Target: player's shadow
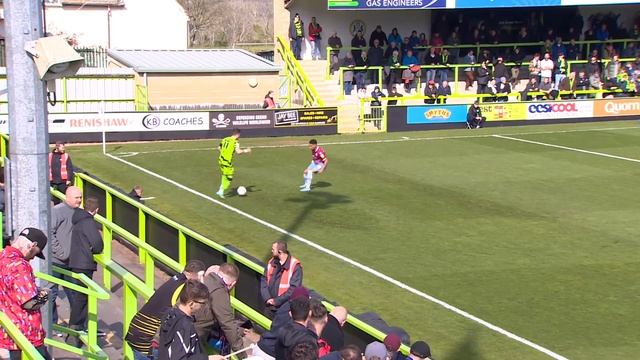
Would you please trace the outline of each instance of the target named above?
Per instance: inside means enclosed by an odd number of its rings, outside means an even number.
[[[315,188],[326,188],[332,186],[332,184],[328,182],[324,181],[318,181],[318,182],[313,185],[312,184],[312,189]]]
[[[353,201],[347,196],[330,192],[312,190],[311,192],[301,193],[300,196],[285,199],[286,202],[297,203],[301,203],[306,204],[286,229],[290,233],[295,234],[304,222],[312,215],[315,210],[321,210],[330,208],[337,205],[342,205],[351,203]],[[331,184],[327,182],[317,182],[313,188],[319,188],[331,186]],[[286,241],[289,236],[287,234],[283,234],[279,240]]]
[[[484,357],[478,347],[477,335],[477,331],[470,331],[459,343],[455,345],[453,350],[447,354],[443,358],[455,360],[459,359],[462,360],[483,360]]]

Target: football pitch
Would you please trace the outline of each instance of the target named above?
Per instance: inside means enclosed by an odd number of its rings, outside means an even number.
[[[218,139],[199,141],[109,144],[105,156],[100,145],[68,147],[75,165],[127,191],[135,184],[143,185],[148,205],[220,243],[229,243],[260,259],[267,259],[272,241],[284,239],[304,265],[304,284],[355,312],[376,311],[391,325],[402,327],[410,333],[412,340],[426,339],[437,359],[502,359],[587,358],[620,359],[635,358],[640,351],[640,127],[637,121],[360,135],[317,136],[330,161],[326,172],[315,178],[311,193],[299,193],[303,170],[310,162],[310,152],[305,145],[309,138],[240,138],[241,145],[254,147],[252,154],[235,156],[236,175],[232,187],[245,186],[250,191],[246,197],[229,196],[221,207],[214,194],[220,181],[216,160]]]

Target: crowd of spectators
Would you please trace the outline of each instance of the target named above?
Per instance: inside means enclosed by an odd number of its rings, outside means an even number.
[[[484,101],[506,101],[522,80],[529,80],[520,98],[554,99],[560,97],[574,97],[569,92],[578,92],[575,96],[584,97],[579,90],[593,90],[610,89],[633,95],[640,82],[640,61],[636,42],[606,42],[615,39],[640,39],[640,27],[636,25],[631,29],[619,28],[616,16],[609,14],[589,17],[587,31],[581,33],[584,24],[582,16],[574,9],[557,9],[563,13],[553,17],[545,16],[542,11],[521,12],[529,15],[519,20],[517,16],[508,17],[516,20],[505,23],[496,20],[499,14],[494,11],[469,16],[469,12],[445,12],[433,22],[431,37],[414,29],[410,34],[401,34],[396,27],[388,33],[379,25],[367,36],[358,30],[345,51],[342,41],[335,32],[328,40],[328,45],[333,49],[331,54],[332,70],[343,68],[343,92],[350,96],[355,88],[360,96],[368,84],[382,83],[382,90],[389,94],[394,86],[402,86],[405,93],[424,94],[426,103],[433,103],[449,93],[448,84],[454,77],[453,71],[458,71],[467,91],[475,85],[476,93],[483,94]],[[575,64],[569,68],[569,60],[589,60],[589,64]],[[601,42],[588,46],[576,41],[595,40]],[[453,64],[468,64],[468,67],[452,67]],[[497,46],[504,43],[514,43],[514,46]],[[484,44],[477,55],[477,44]],[[619,58],[633,60],[622,63]],[[424,66],[438,66],[429,69]],[[424,87],[418,89],[419,82]]]
[[[240,279],[240,271],[236,265],[228,263],[207,267],[201,260],[188,261],[183,272],[173,276],[158,288],[132,319],[125,338],[132,350],[134,360],[170,360],[174,359],[221,360],[232,354],[242,358],[258,360],[340,360],[344,359],[373,360],[431,359],[431,349],[425,341],[414,341],[408,358],[399,352],[403,339],[408,343],[408,338],[405,332],[390,332],[382,342],[371,342],[363,349],[347,342],[343,328],[348,318],[348,310],[337,305],[329,311],[323,302],[302,286],[303,276],[301,262],[290,253],[285,242],[277,241],[271,247],[272,256],[266,264],[259,291],[265,307],[265,313],[272,321],[270,329],[262,334],[255,331],[251,322],[236,318],[231,306],[230,293]],[[43,251],[49,241],[56,265],[91,278],[97,266],[92,255],[102,252],[102,237],[93,219],[99,208],[98,200],[89,196],[85,199],[83,208],[79,207],[83,195],[77,187],[71,185],[67,187],[65,200],[54,207],[52,241],[39,229],[26,228],[14,237],[6,248],[0,252],[0,308],[46,359],[52,359],[44,344],[45,333],[40,310],[51,298],[52,287],[38,288],[29,261],[36,256],[44,259]],[[69,297],[71,316],[68,327],[81,333],[87,332],[87,300],[85,294],[71,292]],[[4,330],[0,328],[0,348],[9,349],[11,359],[19,359],[22,355],[20,350]],[[65,342],[77,348],[85,346],[79,337],[68,335]],[[217,349],[220,355],[207,355],[208,346]],[[54,317],[58,313],[54,304]]]

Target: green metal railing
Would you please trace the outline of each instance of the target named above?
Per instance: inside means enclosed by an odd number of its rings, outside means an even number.
[[[338,98],[341,100],[345,98],[344,89],[344,71],[351,71],[355,72],[360,71],[364,71],[369,72],[376,71],[378,75],[378,86],[383,90],[384,72],[385,67],[390,71],[402,71],[409,68],[409,66],[392,66],[388,67],[380,66],[368,66],[366,67],[341,67],[338,69],[339,73],[339,78],[340,94]],[[420,65],[421,70],[446,70],[453,73],[453,78],[452,95],[460,97],[471,94],[460,91],[460,68],[476,68],[482,66],[479,64],[452,64],[450,65]],[[589,63],[585,60],[575,60],[571,61],[567,61],[567,74],[571,73],[572,68],[576,65]],[[415,79],[416,88],[421,90],[422,82],[422,75]],[[528,66],[528,64],[505,63],[505,66]],[[607,59],[599,63],[605,68],[611,60]],[[623,62],[635,61],[635,58],[618,59]],[[488,66],[493,70],[493,63]],[[609,92],[606,90],[598,90],[601,92]]]
[[[93,186],[105,192],[105,209],[104,216],[96,215],[95,220],[102,225],[104,246],[103,253],[93,257],[103,270],[104,275],[102,280],[105,288],[111,288],[111,280],[114,276],[123,283],[122,299],[123,307],[123,333],[126,333],[131,320],[138,308],[138,300],[150,298],[154,291],[154,278],[156,266],[160,264],[176,272],[181,272],[187,261],[187,241],[196,241],[224,255],[228,262],[241,264],[258,275],[263,275],[264,270],[263,265],[225,246],[219,244],[176,222],[131,198],[127,195],[83,173],[76,173],[75,184],[86,194],[86,186]],[[95,336],[97,327],[90,323],[98,319],[96,301],[108,298],[108,294],[86,276],[67,272],[66,274],[80,280],[87,287],[82,287],[45,274],[38,274],[39,278],[88,294],[90,301],[90,322],[87,334],[74,332],[70,329],[54,325],[55,330],[77,336],[88,346],[86,350],[74,348],[64,343],[46,338],[46,344],[89,358],[96,359],[104,359],[104,353],[97,345]],[[178,235],[178,260],[173,259],[148,243],[146,236],[146,221],[149,217],[176,230]],[[116,236],[137,248],[140,262],[144,267],[144,276],[139,278],[112,258],[111,243]],[[134,235],[118,224],[114,223],[114,199],[122,201],[138,210],[138,236]],[[240,301],[232,293],[231,304],[234,309],[264,329],[269,329],[272,322],[259,312]],[[383,339],[385,334],[350,315],[346,321],[355,328],[379,340]],[[0,156],[6,156],[10,138],[5,134],[0,134]],[[131,358],[132,352],[126,341],[123,345],[123,358]],[[63,194],[57,191],[52,191],[53,196],[62,198]],[[60,272],[64,270],[54,267],[54,271]],[[403,351],[407,354],[408,348],[403,346]],[[333,305],[325,303],[330,310]]]
[[[546,43],[542,41],[540,42],[518,43],[481,44],[466,44],[452,45],[430,46],[420,46],[414,47],[414,49],[426,51],[431,48],[463,50],[474,49],[477,57],[482,49],[509,48],[513,48],[517,47],[522,48],[538,47],[542,50]],[[579,50],[581,54],[585,56],[590,54],[591,49],[594,45],[617,44],[621,44],[625,48],[629,42],[638,42],[638,39],[614,39],[616,40],[600,41],[596,40],[584,41],[576,41],[575,44],[581,47]],[[364,50],[368,51],[369,47],[344,47],[339,49],[339,51]],[[327,69],[326,78],[329,79],[331,74],[331,56],[327,56]],[[327,47],[326,54],[330,54],[337,50]],[[570,42],[564,42],[565,47]],[[400,44],[397,44],[399,50]]]
[[[96,261],[105,269],[105,288],[111,284],[106,281],[109,273],[124,282],[123,301],[124,326],[125,332],[131,318],[137,310],[137,299],[140,295],[146,299],[153,293],[153,276],[156,264],[159,263],[177,272],[182,271],[187,261],[187,237],[203,244],[226,256],[228,262],[241,264],[261,275],[265,272],[262,264],[257,263],[241,254],[215,242],[176,222],[131,198],[127,195],[83,173],[77,173],[75,185],[83,189],[88,183],[104,191],[106,198],[105,216],[96,215],[95,219],[103,225],[103,234],[105,241],[105,247],[103,254],[95,256]],[[145,240],[145,220],[148,216],[176,230],[178,234],[178,261],[174,260],[148,244]],[[144,279],[141,280],[134,276],[126,269],[114,262],[111,257],[109,241],[116,235],[138,248],[138,254],[140,261],[144,266]],[[114,197],[138,209],[138,227],[141,231],[139,235],[135,236],[118,225],[113,223],[113,210],[112,206]],[[247,318],[266,329],[270,328],[271,321],[259,312],[232,296],[231,303],[233,308]],[[383,340],[385,334],[350,315],[347,322],[356,328],[367,333],[377,339]],[[125,342],[125,354],[129,354],[130,350]],[[403,348],[407,353],[408,348]]]
[[[111,296],[96,283],[85,275],[76,273],[54,266],[51,271],[68,276],[83,284],[83,286],[60,279],[48,274],[38,273],[34,274],[39,278],[53,284],[87,295],[88,303],[87,332],[79,331],[55,324],[51,325],[53,330],[73,336],[77,336],[86,347],[86,349],[78,348],[72,346],[64,342],[58,341],[50,337],[45,339],[45,344],[86,358],[95,359],[108,359],[108,357],[98,345],[97,341],[98,317],[98,300],[108,300]]]
[[[22,359],[39,360],[44,360],[44,358],[29,341],[25,336],[8,317],[6,314],[0,311],[0,325],[4,330],[12,339],[22,352]]]
[[[136,108],[135,106],[136,111],[148,111],[149,107],[148,90],[146,86],[138,84],[136,84],[135,103]]]
[[[143,85],[135,85],[135,90],[134,97],[130,98],[126,97],[120,98],[79,98],[70,96],[69,85],[69,80],[87,80],[94,79],[108,81],[130,80],[134,80],[134,75],[114,75],[103,74],[99,75],[76,75],[64,78],[58,80],[61,85],[62,90],[58,95],[57,102],[62,105],[62,112],[69,112],[69,106],[73,104],[84,104],[91,103],[95,104],[110,103],[127,103],[134,104],[136,111],[148,111],[148,95],[147,88]],[[8,104],[8,100],[0,100],[0,106]],[[6,79],[6,75],[0,75],[0,80]]]
[[[324,106],[324,103],[318,94],[315,88],[291,50],[288,42],[279,35],[277,38],[277,49],[283,60],[285,65],[285,74],[288,80],[288,93],[287,97],[282,98],[284,104],[288,107],[294,107],[294,95],[297,90],[301,91],[303,97],[302,104],[305,107],[320,107]]]

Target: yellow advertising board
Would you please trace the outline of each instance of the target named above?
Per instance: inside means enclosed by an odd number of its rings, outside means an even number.
[[[488,121],[497,121],[520,120],[526,120],[527,116],[527,109],[526,104],[518,103],[483,103],[481,106],[482,114],[486,119]]]

